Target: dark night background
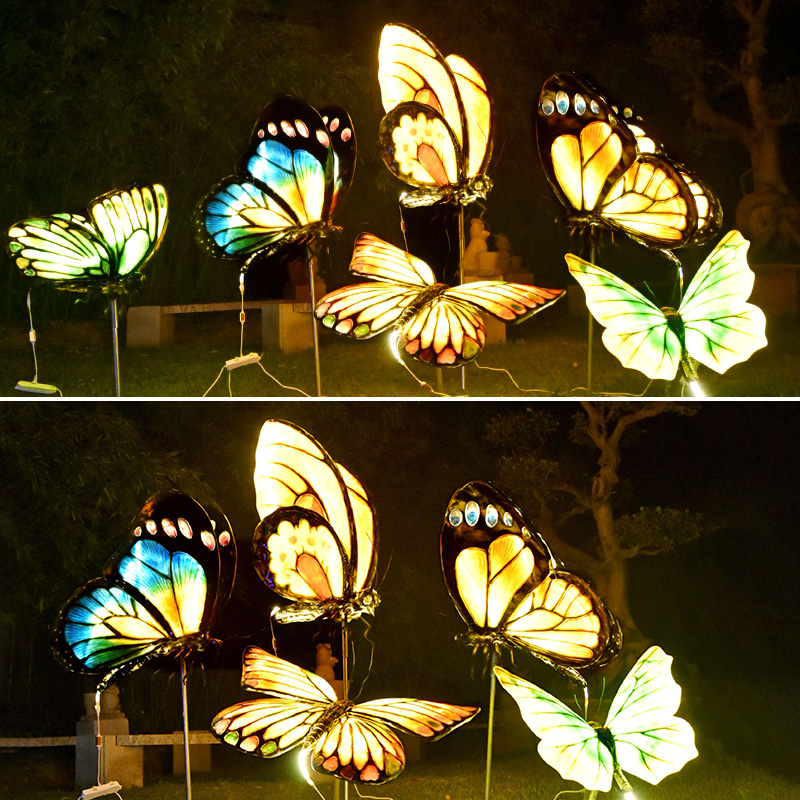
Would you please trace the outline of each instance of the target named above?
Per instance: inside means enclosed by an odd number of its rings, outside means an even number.
[[[192,670],[189,685],[192,727],[202,729],[212,714],[243,696],[238,684],[242,648],[250,641],[271,648],[266,618],[274,602],[248,562],[250,537],[257,522],[252,481],[254,450],[261,424],[268,418],[288,419],[304,427],[361,480],[373,499],[379,527],[378,587],[382,600],[368,633],[375,655],[361,699],[407,694],[454,702],[485,704],[486,683],[479,660],[452,637],[465,629],[444,588],[438,557],[438,533],[451,492],[471,479],[496,480],[497,452],[486,443],[486,424],[491,418],[531,409],[550,412],[558,422],[555,457],[577,457],[567,435],[570,419],[582,409],[574,402],[283,402],[17,403],[0,408],[2,472],[2,639],[0,736],[70,734],[81,711],[81,692],[93,689],[92,679],[66,673],[47,650],[47,628],[71,591],[96,574],[126,535],[127,523],[147,496],[130,493],[135,478],[143,493],[165,488],[156,459],[175,474],[173,485],[192,486],[199,500],[217,502],[231,518],[241,561],[233,596],[215,632],[226,644]],[[727,753],[791,779],[800,777],[795,756],[798,727],[798,631],[797,460],[800,424],[796,403],[704,402],[692,417],[665,414],[648,421],[623,449],[619,512],[649,504],[703,512],[717,531],[669,553],[630,561],[630,605],[643,634],[675,657],[674,673],[685,691],[681,711],[696,728],[701,755]],[[134,732],[160,732],[179,728],[178,684],[167,664],[160,672],[145,668],[121,681],[122,704]],[[278,653],[312,669],[314,643],[328,632],[315,624],[277,628]],[[100,518],[83,546],[62,541],[79,520],[103,503],[115,511],[113,523]],[[564,680],[535,660],[518,654],[514,669],[552,690],[564,689]],[[352,674],[357,688],[367,675],[370,649],[360,621],[352,626],[357,656]],[[69,552],[86,546],[93,554],[74,552],[83,565],[70,571]],[[41,565],[23,570],[14,565],[36,552]],[[582,450],[587,474],[592,475],[596,453]],[[99,474],[104,497],[86,496]],[[69,555],[52,560],[57,545]]]
[[[0,183],[0,224],[58,211],[84,212],[89,199],[132,181],[165,183],[169,196],[170,220],[163,245],[147,268],[148,280],[133,298],[138,305],[237,299],[236,265],[207,257],[193,240],[191,212],[198,200],[232,169],[265,102],[276,93],[292,92],[316,106],[335,102],[349,109],[358,135],[358,163],[353,186],[338,222],[346,230],[320,264],[330,289],[349,281],[346,270],[356,235],[367,230],[399,245],[402,241],[396,201],[402,186],[380,161],[377,133],[382,112],[377,74],[377,52],[381,29],[388,22],[406,22],[426,34],[444,54],[459,53],[475,64],[487,81],[495,105],[496,133],[486,224],[492,233],[505,233],[527,267],[543,285],[565,285],[563,253],[577,246],[555,218],[562,214],[539,164],[532,124],[540,86],[553,71],[574,70],[596,80],[614,103],[632,106],[675,158],[689,165],[719,194],[730,230],[739,198],[748,188],[749,155],[742,145],[705,135],[690,119],[689,86],[651,56],[653,39],[663,31],[651,22],[665,12],[704,48],[719,110],[736,118],[747,117],[741,89],[725,80],[720,63],[736,64],[747,30],[729,0],[548,0],[534,4],[505,0],[398,0],[392,3],[319,0],[217,0],[201,4],[187,0],[153,3],[93,0],[5,0],[0,9],[0,145],[3,179]],[[798,0],[775,0],[771,9],[763,75],[771,101],[788,103],[790,123],[781,129],[784,179],[796,196],[800,185],[796,81],[800,68],[795,39]],[[453,227],[447,233],[424,216],[409,221],[409,243],[440,272],[452,262],[456,246]],[[671,267],[633,243],[618,240],[607,256],[625,278],[631,269],[652,283],[666,278]],[[42,320],[99,314],[103,303],[75,305],[74,297],[42,290],[34,301]],[[23,319],[26,282],[4,257],[2,316]],[[705,251],[683,254],[689,271],[701,263]],[[273,263],[259,277],[266,284],[286,267]],[[786,260],[785,254],[762,253],[760,257]]]

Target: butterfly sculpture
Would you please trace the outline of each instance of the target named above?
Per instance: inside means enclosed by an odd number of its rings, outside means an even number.
[[[409,26],[389,23],[382,31],[379,52],[379,80],[385,115],[380,125],[380,139],[383,159],[390,171],[402,181],[417,188],[400,199],[407,206],[429,205],[440,200],[454,200],[463,205],[486,196],[492,184],[486,173],[491,154],[493,121],[491,101],[483,78],[469,62],[457,55],[442,56],[430,40]]]
[[[697,229],[697,205],[693,195],[677,168],[670,160],[655,153],[640,152],[635,134],[601,94],[587,83],[572,73],[557,73],[546,81],[541,91],[537,112],[536,135],[540,158],[546,175],[559,200],[567,210],[570,223],[579,230],[608,229],[621,231],[644,245],[665,251],[680,247],[692,241]]]
[[[674,716],[680,703],[681,689],[672,677],[670,667],[672,660],[659,646],[653,646],[642,655],[624,680],[611,704],[605,724],[601,726],[587,721],[544,690],[498,666],[494,670],[496,677],[517,703],[525,723],[540,739],[538,751],[544,761],[558,771],[564,779],[576,781],[589,790],[610,792],[613,778],[623,791],[632,791],[623,770],[655,785],[667,775],[676,772],[697,755],[692,727],[684,720]]]
[[[448,504],[440,537],[440,553],[445,583],[459,613],[470,628],[466,639],[475,646],[497,650],[502,647],[525,649],[544,662],[585,684],[578,670],[606,665],[621,649],[621,633],[617,621],[585,581],[560,568],[544,539],[530,526],[510,499],[491,484],[474,480],[457,490]]]
[[[254,534],[252,552],[255,569],[267,586],[293,603],[273,613],[278,622],[308,621],[323,616],[349,621],[367,613],[372,614],[379,603],[378,593],[372,588],[377,564],[377,534],[374,511],[366,491],[358,479],[342,465],[335,462],[311,435],[291,423],[271,420],[263,425],[258,441],[254,477],[257,507],[261,520]]]
[[[154,657],[202,649],[214,641],[209,636],[210,628],[229,598],[236,570],[236,547],[228,521],[220,512],[212,515],[191,497],[176,491],[167,491],[150,498],[132,522],[130,539],[105,566],[103,577],[92,580],[76,591],[60,612],[55,628],[54,649],[59,660],[70,670],[102,676],[97,691],[103,691],[112,681],[137,669]]]
[[[269,256],[288,243],[312,240],[338,230],[332,223],[332,216],[349,189],[355,168],[356,142],[352,121],[344,109],[332,106],[317,110],[301,100],[290,96],[277,96],[268,103],[256,123],[248,146],[237,162],[234,173],[217,184],[199,204],[195,216],[196,233],[201,244],[215,257],[244,260],[243,271],[256,259]]]
[[[27,276],[52,281],[60,288],[82,292],[91,287],[122,288],[140,278],[139,270],[157,249],[163,236],[167,220],[167,196],[163,186],[154,184],[116,189],[92,200],[86,217],[77,214],[57,213],[50,216],[22,220],[9,227],[5,239],[6,249],[18,268]]]
[[[325,327],[354,339],[366,339],[392,328],[397,333],[396,349],[417,360],[439,366],[459,366],[475,359],[485,345],[486,329],[479,311],[484,311],[505,322],[519,322],[542,310],[563,295],[563,291],[501,281],[480,281],[453,287],[437,282],[431,268],[422,260],[366,232],[358,237],[350,267],[351,272],[368,278],[373,282],[344,287],[327,294],[316,305],[315,314]]]
[[[722,239],[703,263],[689,284],[678,308],[656,306],[631,286],[614,275],[573,255],[565,255],[570,272],[584,288],[588,307],[594,317],[604,326],[603,341],[608,350],[625,366],[643,372],[649,379],[673,379],[680,363],[689,380],[697,380],[692,358],[722,374],[733,365],[750,357],[754,351],[767,345],[764,314],[758,307],[746,302],[753,288],[754,275],[747,265],[746,254],[749,244],[738,231],[731,231]]]
[[[338,701],[332,687],[322,678],[251,645],[244,653],[242,683],[245,688],[267,694],[267,698],[240,702],[221,711],[212,720],[211,729],[216,737],[244,752],[268,758],[277,757],[299,745],[309,753],[313,770],[357,783],[381,784],[398,777],[406,765],[403,745],[390,728],[433,741],[446,735],[475,716],[481,709],[437,702],[404,698],[394,698],[355,704],[351,701]]]

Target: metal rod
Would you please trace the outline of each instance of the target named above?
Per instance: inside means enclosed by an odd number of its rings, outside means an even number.
[[[587,391],[591,391],[592,387],[592,373],[593,351],[593,336],[594,320],[593,316],[589,310],[587,302],[588,327],[587,334]],[[591,237],[589,243],[589,262],[595,266],[596,250],[596,245],[593,237]]]
[[[349,700],[349,640],[346,615],[342,618],[342,658],[343,700]],[[348,780],[343,782],[343,800],[348,800],[348,795],[349,789]]]
[[[121,394],[119,363],[119,346],[118,323],[118,313],[117,300],[116,296],[111,295],[109,300],[112,334],[112,343],[114,367],[114,376],[115,396],[120,398]]]
[[[494,672],[494,668],[496,664],[497,654],[493,650],[490,665],[490,681],[489,714],[487,741],[485,782],[485,800],[490,800],[491,775],[492,757],[494,716],[496,688],[496,678]]]
[[[185,659],[182,655],[180,660],[181,670],[181,689],[184,739],[185,782],[186,784],[186,800],[192,800],[190,761],[189,728],[188,721],[188,713],[187,692],[186,687],[187,677]]]
[[[464,266],[465,244],[465,218],[464,206],[459,203],[459,283],[464,284]],[[461,388],[465,392],[465,375],[466,373],[465,366],[461,366]]]
[[[314,352],[316,383],[316,391],[317,397],[321,397],[321,382],[319,353],[318,332],[316,322],[315,312],[316,302],[314,273],[315,249],[315,243],[312,242],[307,245],[307,256],[309,276],[311,311],[311,320]]]

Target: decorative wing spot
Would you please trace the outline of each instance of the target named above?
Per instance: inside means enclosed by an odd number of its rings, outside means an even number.
[[[188,538],[192,538],[193,534],[192,528],[188,522],[183,518],[179,518],[177,522],[179,530],[184,537]]]

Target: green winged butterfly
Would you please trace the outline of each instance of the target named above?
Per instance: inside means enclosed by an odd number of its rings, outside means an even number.
[[[620,278],[572,254],[565,255],[570,272],[583,287],[590,312],[605,329],[602,343],[624,366],[641,371],[649,378],[672,380],[680,363],[689,378],[696,378],[691,358],[722,374],[734,364],[748,359],[757,349],[766,346],[765,316],[759,308],[747,302],[753,287],[754,275],[747,263],[746,254],[749,244],[738,231],[730,231],[705,260],[689,284],[677,309],[657,306]]]
[[[543,760],[559,772],[564,779],[576,781],[589,790],[610,791],[614,779],[624,791],[631,791],[623,770],[656,785],[667,775],[678,771],[690,760],[697,756],[693,730],[687,721],[674,716],[680,703],[681,689],[672,677],[670,667],[672,660],[659,646],[652,646],[642,655],[625,678],[611,703],[605,725],[587,721],[544,690],[498,666],[494,670],[496,677],[517,703],[525,723],[540,739],[538,751]]]
[[[118,285],[138,278],[138,271],[153,254],[161,242],[167,221],[167,196],[164,187],[159,184],[115,189],[91,201],[88,208],[88,218],[78,214],[58,213],[49,216],[25,219],[12,225],[6,233],[5,248],[18,268],[27,276],[56,282],[59,288],[83,290],[96,285]]]

